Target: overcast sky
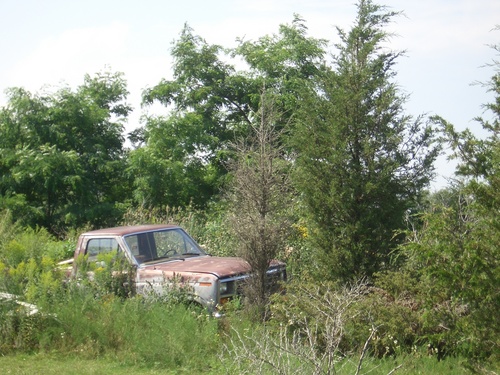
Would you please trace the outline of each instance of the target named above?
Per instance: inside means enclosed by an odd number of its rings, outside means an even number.
[[[139,125],[141,90],[171,76],[170,48],[185,23],[209,43],[232,47],[236,45],[235,38],[256,39],[267,34],[277,33],[279,25],[292,23],[294,12],[305,20],[310,36],[329,40],[332,44],[338,41],[335,25],[348,30],[356,16],[355,0],[255,0],[251,1],[229,0],[175,0],[0,0],[0,106],[5,104],[4,89],[20,85],[32,92],[39,92],[44,85],[59,86],[64,83],[73,87],[83,83],[84,73],[93,74],[106,68],[125,73],[130,93],[129,101],[136,110],[126,129],[131,130]],[[401,58],[396,68],[398,82],[403,90],[411,95],[406,110],[414,116],[427,113],[440,115],[460,129],[470,128],[477,132],[477,125],[471,120],[482,113],[482,105],[492,100],[492,95],[485,92],[483,87],[471,84],[477,81],[486,82],[493,74],[492,68],[481,67],[493,60],[495,53],[488,45],[500,43],[500,31],[492,31],[500,22],[500,0],[380,0],[376,2],[388,6],[392,10],[405,12],[389,28],[399,36],[392,39],[390,47],[395,50],[406,50],[406,56]],[[433,186],[441,188],[454,169],[443,160],[437,165],[440,176]]]

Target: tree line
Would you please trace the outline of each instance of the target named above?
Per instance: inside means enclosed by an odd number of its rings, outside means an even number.
[[[186,24],[170,50],[174,59],[172,80],[164,79],[142,93],[143,106],[162,104],[163,114],[145,116],[142,126],[124,136],[124,126],[131,109],[127,101],[127,86],[124,74],[107,71],[85,76],[83,84],[75,89],[63,87],[53,92],[32,93],[18,87],[7,90],[8,104],[0,109],[0,208],[26,227],[43,227],[61,238],[72,229],[122,224],[130,212],[164,210],[171,208],[193,209],[222,216],[229,229],[226,234],[235,240],[234,253],[242,253],[263,274],[271,257],[286,256],[294,274],[317,280],[347,283],[367,277],[385,290],[398,296],[406,290],[421,309],[435,312],[433,327],[443,324],[468,333],[475,346],[498,348],[498,324],[494,319],[499,303],[498,296],[499,190],[499,158],[500,80],[497,60],[490,65],[494,72],[484,89],[494,92],[496,102],[484,105],[494,120],[476,119],[488,134],[480,140],[469,131],[459,132],[442,117],[412,116],[405,111],[406,96],[398,87],[396,65],[404,51],[391,51],[386,27],[399,14],[369,0],[358,0],[356,20],[350,30],[337,29],[339,40],[333,52],[328,50],[328,40],[308,37],[306,22],[297,14],[291,24],[280,25],[278,33],[251,41],[240,39],[235,49],[209,44]],[[451,146],[458,161],[457,179],[441,192],[428,193],[436,159],[444,145]],[[265,299],[264,292],[257,288],[257,299]],[[471,312],[464,315],[457,313],[459,307]],[[223,232],[223,224],[215,230]]]

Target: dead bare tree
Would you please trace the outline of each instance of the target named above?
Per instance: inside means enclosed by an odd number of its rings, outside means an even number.
[[[266,272],[272,259],[276,257],[283,244],[289,225],[286,215],[286,210],[290,192],[290,186],[287,171],[289,165],[282,156],[284,151],[279,140],[284,130],[278,130],[276,124],[279,123],[280,115],[275,109],[272,97],[264,91],[261,95],[260,109],[251,125],[251,136],[244,140],[240,140],[235,146],[237,157],[230,165],[233,178],[229,194],[229,199],[231,203],[230,218],[230,226],[238,245],[238,254],[249,262],[254,272],[247,285],[247,295],[252,305],[261,308],[265,305],[267,300],[266,289]]]

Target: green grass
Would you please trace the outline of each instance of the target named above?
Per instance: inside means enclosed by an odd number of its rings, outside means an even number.
[[[229,311],[225,319],[214,319],[209,317],[202,311],[179,304],[170,304],[163,301],[150,301],[138,296],[123,300],[112,295],[106,295],[98,297],[84,288],[69,289],[59,298],[54,298],[50,304],[41,305],[42,313],[31,317],[13,313],[13,309],[7,305],[0,309],[0,374],[178,374],[236,374],[240,373],[255,374],[257,363],[251,358],[256,352],[252,349],[246,352],[251,356],[240,355],[240,361],[233,363],[231,354],[222,350],[225,343],[231,349],[231,342],[250,348],[256,343],[245,339],[241,343],[232,332],[240,332],[242,336],[260,329],[241,311]],[[392,373],[406,375],[428,374],[459,375],[472,373],[464,366],[467,362],[465,358],[447,357],[443,362],[427,355],[425,346],[411,355],[406,354],[382,359],[365,358],[360,374],[380,375]],[[354,357],[336,364],[336,375],[356,374],[358,359]],[[495,363],[487,368],[491,374],[499,374],[499,365]],[[276,369],[266,368],[267,373],[274,375]],[[283,364],[286,370],[293,370],[293,366]],[[266,349],[261,355],[265,357],[269,354]]]
[[[363,374],[378,375],[387,374],[394,370],[394,374],[405,375],[432,374],[447,375],[463,375],[471,373],[462,365],[463,360],[459,358],[449,358],[440,362],[434,357],[421,357],[406,355],[401,357],[378,359],[368,358],[364,360],[361,372],[359,373]],[[337,375],[355,374],[357,365],[357,357],[351,361],[337,365]]]
[[[131,374],[180,374],[179,369],[172,370],[168,370],[126,365],[111,360],[101,359],[96,359],[90,360],[77,357],[60,357],[55,355],[40,354],[36,355],[13,355],[0,357],[0,367],[2,370],[2,374],[8,374],[19,375],[24,374],[28,375],[32,374],[55,375],[64,374],[68,375],[87,374],[120,374],[124,375]]]
[[[31,369],[36,366],[36,361],[40,361],[38,365],[58,368],[67,366],[72,373],[113,373],[113,369],[119,370],[117,363],[124,368],[140,366],[149,369],[159,369],[166,368],[175,369],[179,374],[184,367],[197,373],[206,371],[210,366],[207,359],[217,363],[217,354],[220,348],[217,330],[217,321],[206,316],[203,312],[180,305],[170,305],[163,303],[149,303],[138,297],[123,301],[114,297],[95,299],[85,293],[82,295],[74,294],[62,301],[54,302],[51,306],[53,310],[29,317],[12,313],[8,306],[0,310],[0,357],[5,358],[19,358],[8,366],[0,366],[0,369],[7,368],[16,373],[24,373],[24,364],[28,362],[32,364]],[[81,372],[70,363],[75,359],[91,367]],[[22,353],[41,353],[35,356],[15,357]],[[105,366],[94,371],[93,366],[101,366]],[[51,353],[50,357],[42,353]],[[57,362],[64,357],[62,363]]]
[[[136,366],[122,363],[112,359],[85,359],[78,356],[62,356],[58,354],[38,354],[9,355],[0,357],[0,368],[3,374],[21,375],[19,374],[34,375],[41,374],[45,375],[60,374],[74,375],[83,374],[119,374],[123,375],[132,374],[186,374],[199,373],[196,369],[192,369],[188,366],[184,367],[166,368],[161,366],[153,367]],[[378,359],[367,359],[364,363],[361,374],[379,375],[387,374],[392,370],[401,365],[394,373],[400,375],[436,374],[443,375],[463,375],[472,373],[462,366],[462,360],[458,358],[449,358],[439,362],[434,357],[417,357],[407,356],[403,358],[376,360]],[[351,362],[347,362],[338,366],[338,375],[356,374],[356,358]],[[208,369],[202,373],[209,375],[224,374],[223,366],[218,368]],[[493,374],[498,373],[499,369],[498,365],[487,369]]]

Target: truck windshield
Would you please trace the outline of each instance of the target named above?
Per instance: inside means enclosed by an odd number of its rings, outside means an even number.
[[[152,261],[175,259],[184,259],[187,257],[193,257],[207,255],[186,232],[179,228],[145,232],[125,236],[125,241],[131,253],[139,264]]]

